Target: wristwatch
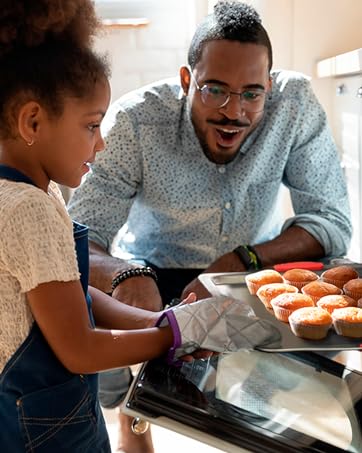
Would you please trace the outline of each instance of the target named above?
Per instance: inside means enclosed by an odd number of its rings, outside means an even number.
[[[241,245],[236,248],[233,251],[239,258],[246,270],[258,270],[262,267],[261,264],[260,260],[255,250],[252,246],[248,245]]]

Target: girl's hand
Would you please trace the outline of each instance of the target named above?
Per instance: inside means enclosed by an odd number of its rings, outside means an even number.
[[[172,305],[175,306],[179,306],[189,304],[197,301],[197,297],[196,293],[192,292],[191,292],[182,300],[181,301],[178,305]]]

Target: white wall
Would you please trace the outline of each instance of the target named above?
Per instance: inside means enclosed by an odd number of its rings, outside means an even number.
[[[274,52],[274,68],[286,68],[303,72],[312,77],[312,83],[317,94],[329,115],[331,105],[329,80],[316,80],[315,66],[318,60],[351,50],[362,47],[362,0],[245,0],[255,7],[261,16],[264,24],[270,35]],[[113,99],[130,90],[159,79],[177,74],[180,66],[186,62],[187,49],[196,25],[212,7],[216,0],[148,0],[145,15],[150,21],[149,26],[109,30],[97,43],[98,49],[106,51],[110,54],[113,73],[111,81],[112,85]]]
[[[104,34],[97,42],[98,50],[108,52],[112,63],[112,99],[116,99],[122,94],[141,86],[166,77],[177,75],[181,65],[186,63],[187,49],[197,23],[207,12],[207,0],[148,0],[146,9],[142,12],[151,22],[146,26],[106,30]]]
[[[270,35],[273,47],[275,59],[274,67],[282,67],[299,71],[312,77],[312,86],[330,118],[331,117],[332,93],[332,81],[328,79],[316,79],[316,64],[319,60],[362,47],[362,0],[252,0],[248,2],[253,4],[259,12]]]

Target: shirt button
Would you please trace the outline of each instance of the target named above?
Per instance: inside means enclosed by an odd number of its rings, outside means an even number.
[[[229,236],[224,236],[221,238],[222,242],[227,242],[229,238],[227,237]]]
[[[231,207],[231,203],[230,202],[226,202],[224,206],[225,208],[225,209],[229,210]]]
[[[226,170],[224,166],[222,166],[218,168],[219,173],[224,174]]]

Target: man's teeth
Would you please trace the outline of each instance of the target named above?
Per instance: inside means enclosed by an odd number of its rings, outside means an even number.
[[[234,134],[239,132],[239,130],[233,130],[220,128],[221,131],[228,134]]]

